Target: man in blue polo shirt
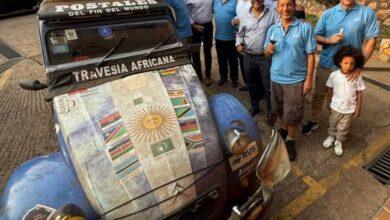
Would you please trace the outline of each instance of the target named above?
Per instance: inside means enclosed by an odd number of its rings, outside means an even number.
[[[185,0],[166,0],[165,2],[172,7],[175,11],[177,19],[177,28],[178,34],[181,40],[185,46],[189,44],[192,35],[192,31],[190,19],[187,7],[184,1]]]
[[[272,113],[279,115],[281,136],[286,140],[286,145],[289,155],[290,160],[294,161],[296,157],[295,139],[298,127],[303,119],[304,103],[304,96],[310,92],[312,85],[315,61],[314,53],[317,47],[312,27],[307,23],[302,22],[294,16],[295,5],[295,0],[279,0],[277,7],[281,17],[280,21],[269,28],[267,34],[264,46],[266,48],[265,53],[266,56],[272,56],[271,75]]]
[[[331,72],[332,72],[338,68],[333,62],[333,57],[337,50],[341,47],[349,44],[356,48],[362,48],[366,61],[370,58],[375,48],[376,43],[376,39],[380,34],[379,25],[374,11],[367,7],[358,4],[353,0],[340,0],[341,3],[325,11],[320,18],[315,29],[316,38],[318,43],[323,45],[323,49],[320,55],[319,63],[316,70],[315,91],[311,105],[312,117],[310,121],[302,127],[302,133],[309,135],[314,129],[318,128],[318,119],[319,119],[325,98],[327,88],[325,84]],[[358,69],[350,80],[355,80],[360,74],[360,70]],[[366,40],[366,44],[364,48],[361,47],[365,39]]]
[[[231,24],[231,20],[236,16],[236,10],[237,0],[213,0],[213,8],[215,19],[215,23],[216,29],[215,36],[216,48],[219,67],[220,79],[217,85],[222,86],[227,80],[228,71],[229,73],[231,82],[232,82],[231,86],[235,89],[238,85],[238,56],[235,45],[235,35],[234,28]]]

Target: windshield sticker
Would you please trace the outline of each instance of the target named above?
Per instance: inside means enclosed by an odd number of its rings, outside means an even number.
[[[103,27],[99,27],[98,31],[99,35],[105,38],[111,36],[112,34],[112,29],[110,27],[106,26],[101,26]]]
[[[77,34],[75,29],[69,29],[65,30],[66,39],[69,40],[76,40],[78,39]]]
[[[115,75],[125,74],[130,72],[137,71],[148,68],[155,67],[176,62],[173,56],[169,55],[170,56],[165,56],[134,61],[130,63],[110,65],[106,66],[98,67],[91,69],[85,69],[77,71],[72,72],[75,82],[82,82],[87,81],[94,80]]]
[[[54,36],[56,37],[51,37],[50,40],[51,41],[53,54],[61,54],[68,53],[69,51],[69,50],[66,37],[64,36]]]

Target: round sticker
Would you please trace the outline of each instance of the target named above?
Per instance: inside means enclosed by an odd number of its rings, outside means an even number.
[[[100,35],[100,36],[104,37],[108,37],[111,36],[112,32],[112,29],[111,28],[106,26],[101,26],[103,27],[99,27],[98,31]]]

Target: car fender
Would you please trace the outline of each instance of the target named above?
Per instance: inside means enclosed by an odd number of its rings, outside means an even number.
[[[25,214],[39,204],[56,210],[66,204],[72,203],[80,207],[89,219],[97,217],[82,189],[77,177],[68,166],[60,152],[48,155],[35,158],[22,164],[14,171],[7,184],[4,190],[0,205],[0,219],[5,220],[23,219]]]
[[[243,188],[246,188],[252,184],[248,184],[248,177],[253,176],[258,161],[263,150],[260,133],[257,128],[255,120],[250,115],[244,105],[232,95],[226,93],[222,93],[209,98],[209,104],[211,109],[217,126],[221,144],[224,155],[227,161],[227,165],[228,191],[229,201],[233,200],[239,195]],[[236,128],[238,127],[243,130],[249,136],[251,144],[247,148],[241,155],[234,155],[229,151],[224,139],[226,131],[231,128]]]

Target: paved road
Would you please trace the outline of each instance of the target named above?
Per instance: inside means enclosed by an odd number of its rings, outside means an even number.
[[[369,71],[365,76],[372,81],[367,82],[367,89],[364,93],[363,112],[362,117],[353,122],[350,135],[345,148],[345,155],[338,159],[331,150],[326,151],[321,148],[322,141],[326,137],[327,119],[329,115],[326,111],[320,121],[320,128],[310,136],[300,136],[297,141],[298,147],[298,160],[293,163],[293,170],[285,180],[278,187],[274,201],[265,216],[271,219],[370,219],[390,196],[390,190],[369,175],[362,167],[371,161],[374,156],[383,151],[390,143],[390,105],[389,92],[385,86],[389,86],[388,77],[384,71]],[[58,151],[49,102],[44,102],[45,91],[32,92],[20,89],[17,84],[20,79],[29,78],[44,80],[41,54],[38,36],[36,19],[34,15],[28,15],[0,21],[0,41],[5,42],[24,56],[24,59],[5,72],[0,73],[0,119],[1,123],[0,132],[0,193],[12,171],[21,163],[36,156]],[[206,94],[211,95],[221,92],[229,92],[241,100],[249,108],[249,101],[247,93],[234,90],[228,85],[220,88],[214,83],[211,87],[205,88]],[[265,122],[265,112],[255,117],[259,129],[263,136],[263,143],[266,144],[270,129]],[[390,65],[373,60],[368,66],[387,69]],[[217,80],[217,66],[215,52],[212,77]],[[7,60],[0,56],[0,64]],[[376,84],[371,82],[379,82],[383,84]]]

